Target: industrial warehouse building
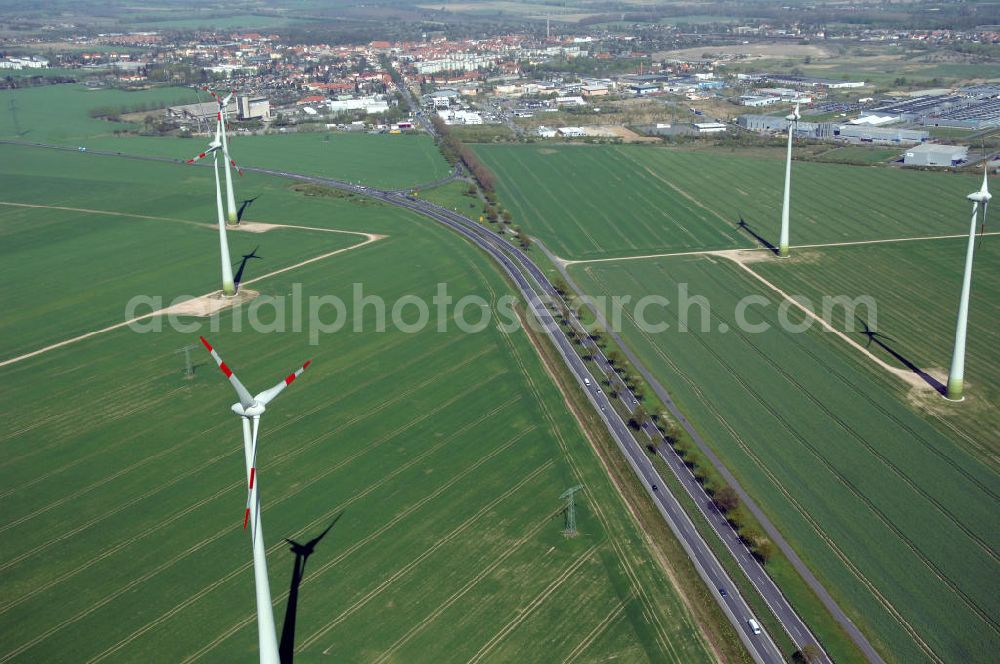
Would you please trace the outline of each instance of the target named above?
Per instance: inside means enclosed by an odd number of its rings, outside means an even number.
[[[921,143],[929,138],[929,132],[922,130],[909,129],[890,127],[881,127],[866,125],[849,124],[845,125],[834,125],[833,136],[851,142],[874,143],[896,143],[900,144],[911,143]]]
[[[921,166],[954,166],[966,161],[969,148],[965,146],[958,146],[931,144],[922,144],[914,147],[906,151],[903,156],[904,165]]]
[[[928,131],[890,127],[882,127],[866,125],[818,123],[798,121],[796,131],[796,136],[814,138],[820,140],[840,140],[852,143],[870,143],[893,144],[921,143],[929,137]],[[787,131],[789,121],[780,116],[752,115],[740,115],[737,121],[738,125],[750,131],[761,132],[775,132],[782,133]]]
[[[198,103],[167,107],[166,112],[166,117],[180,120],[211,121],[216,119],[219,108],[219,104],[213,101]],[[236,104],[232,99],[227,107],[227,115],[231,117],[236,110]]]
[[[227,107],[227,117],[231,119],[235,117],[241,120],[259,119],[264,120],[270,120],[272,116],[269,99],[262,97],[238,96],[235,101],[231,99]],[[166,117],[184,121],[210,122],[216,119],[218,111],[218,103],[214,101],[174,106],[166,108]]]
[[[238,96],[237,101],[239,119],[244,120],[258,119],[267,120],[271,120],[271,112],[269,100],[264,97],[260,97]]]

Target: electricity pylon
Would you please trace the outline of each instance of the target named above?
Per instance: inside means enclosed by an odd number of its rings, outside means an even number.
[[[577,534],[575,509],[575,494],[584,488],[583,485],[576,485],[561,494],[560,499],[566,499],[566,506],[564,510],[565,518],[565,523],[564,534],[568,536],[574,536]]]

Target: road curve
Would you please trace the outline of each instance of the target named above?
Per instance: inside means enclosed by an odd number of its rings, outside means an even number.
[[[400,192],[387,191],[328,178],[266,168],[244,167],[245,171],[309,182],[363,195],[415,212],[442,224],[466,238],[494,259],[515,285],[552,341],[567,367],[572,372],[666,522],[680,542],[755,661],[761,663],[784,662],[784,657],[766,630],[754,635],[747,621],[753,614],[748,604],[674,495],[668,490],[659,473],[605,393],[597,387],[606,376],[593,376],[573,347],[573,343],[553,317],[549,303],[561,301],[558,294],[541,269],[523,252],[485,227],[458,213]],[[644,432],[698,508],[700,518],[704,518],[729,551],[736,563],[774,614],[797,648],[812,644],[820,649],[822,662],[831,662],[827,653],[769,576],[749,552],[688,470],[654,427],[648,425]],[[124,154],[119,152],[92,150],[85,154],[177,163],[185,163],[177,159]],[[664,389],[653,379],[650,383],[685,428],[692,430]],[[620,401],[629,412],[637,401],[624,384],[616,386]],[[5,140],[0,143],[72,151],[78,151],[73,147]],[[596,344],[588,343],[602,370],[611,369],[610,365]],[[864,637],[857,632],[867,648],[861,648],[870,661],[881,663],[881,659]],[[641,364],[633,362],[647,378]]]

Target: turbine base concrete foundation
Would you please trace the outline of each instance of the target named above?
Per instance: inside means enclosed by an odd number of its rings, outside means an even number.
[[[240,289],[234,296],[225,296],[221,290],[174,305],[164,310],[164,314],[182,315],[198,317],[209,317],[226,309],[247,303],[259,296],[259,292],[248,289]]]

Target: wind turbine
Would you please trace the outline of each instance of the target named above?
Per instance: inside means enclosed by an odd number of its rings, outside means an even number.
[[[987,216],[988,203],[991,197],[988,187],[988,168],[984,163],[984,174],[981,189],[966,196],[973,203],[963,282],[957,320],[954,349],[947,385],[946,398],[953,401],[964,400],[963,393],[965,350],[967,331],[968,312],[977,221],[980,206],[982,209],[982,223],[985,228]]]
[[[225,173],[227,200],[227,221],[231,224],[238,224],[237,210],[232,182],[231,167],[236,168],[241,176],[242,171],[231,157],[228,151],[228,143],[226,129],[226,109],[236,91],[231,91],[229,95],[223,98],[214,91],[208,90],[219,106],[217,117],[221,128],[222,151],[226,162],[225,167]]]
[[[793,113],[785,117],[788,122],[788,137],[782,213],[779,246],[779,256],[786,258],[789,254],[789,219],[791,172],[791,165],[793,134],[797,127],[797,123],[801,116],[799,112],[799,104],[796,103]]]
[[[217,159],[218,152],[223,146],[221,121],[217,126],[215,137],[206,150],[186,162],[192,164],[210,154],[213,158],[213,170],[215,175],[216,195],[216,204],[219,230],[220,252],[222,275],[222,292],[225,297],[233,297],[236,293],[236,288],[233,276],[222,204],[220,183]]]
[[[232,411],[242,418],[242,422],[248,489],[248,494],[243,523],[244,530],[251,523],[251,536],[255,582],[260,660],[261,664],[279,664],[279,651],[274,622],[260,512],[259,480],[256,476],[256,456],[260,417],[265,411],[267,405],[302,373],[312,361],[307,361],[302,367],[271,388],[253,397],[205,338],[199,337],[236,391],[239,401],[232,405]]]

